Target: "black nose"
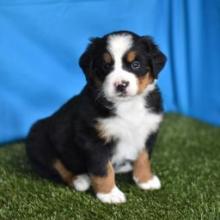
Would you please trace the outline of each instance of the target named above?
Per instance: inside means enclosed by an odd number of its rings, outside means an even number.
[[[129,83],[128,81],[121,81],[120,83],[116,83],[115,85],[116,91],[121,93],[125,92],[127,87],[128,87]]]

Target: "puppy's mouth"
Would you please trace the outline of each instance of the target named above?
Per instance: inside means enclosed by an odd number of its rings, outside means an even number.
[[[127,92],[125,91],[126,92],[121,92],[117,93],[117,95],[116,96],[121,98],[126,97],[128,97],[129,96]]]
[[[112,97],[112,100],[117,101],[125,101],[130,100],[136,96],[138,94],[130,94],[127,92],[123,92],[119,93],[115,94],[116,95]]]

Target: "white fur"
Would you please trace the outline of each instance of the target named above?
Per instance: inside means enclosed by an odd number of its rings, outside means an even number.
[[[133,74],[123,69],[122,63],[122,59],[124,55],[131,47],[133,43],[132,36],[128,34],[120,34],[115,35],[110,35],[107,42],[108,44],[107,48],[114,60],[114,68],[112,72],[107,76],[103,85],[103,90],[105,95],[107,99],[111,100],[118,99],[114,84],[119,84],[123,81],[127,81],[130,83],[129,84],[126,90],[127,94],[127,96],[133,96],[137,94],[138,90],[138,82],[137,77]]]
[[[129,34],[117,34],[115,35],[111,35],[109,36],[107,41],[108,45],[107,48],[113,57],[115,62],[115,68],[119,67],[120,69],[122,66],[122,61],[121,59],[122,57],[125,53],[127,51],[130,49],[133,43],[132,36]]]
[[[122,203],[126,202],[126,198],[123,192],[120,191],[117,186],[115,186],[110,193],[97,193],[96,195],[98,199],[104,203],[113,203],[115,204]]]
[[[133,170],[133,166],[130,161],[126,161],[126,162],[121,165],[122,164],[114,164],[114,167],[115,173],[125,173],[129,172]]]
[[[79,175],[76,177],[77,178],[73,180],[73,184],[74,188],[78,191],[85,191],[89,189],[91,181],[90,180],[89,176],[84,174],[83,175]]]
[[[154,88],[154,83],[153,85],[148,86],[146,90],[142,95],[138,95],[127,100],[121,101],[115,103],[116,111],[116,116],[108,118],[98,120],[101,125],[105,133],[114,138],[118,140],[117,144],[112,160],[113,165],[122,164],[126,160],[130,160],[134,161],[137,157],[139,152],[145,148],[145,144],[146,140],[151,133],[157,130],[162,119],[162,115],[153,113],[148,109],[146,107],[145,95]]]
[[[133,177],[134,180],[139,187],[144,190],[154,190],[159,189],[161,188],[161,184],[160,181],[158,177],[154,175],[151,179],[146,182],[142,183],[140,183],[136,177]]]
[[[115,84],[119,84],[124,81],[130,82],[126,90],[127,96],[127,97],[131,97],[136,95],[138,91],[138,82],[137,77],[133,74],[123,70],[124,69],[118,69],[120,70],[115,70],[109,74],[108,75],[105,80],[103,84],[103,91],[107,99],[114,102],[115,101],[122,99],[124,99],[124,97],[120,97],[116,96],[118,95],[115,89],[114,83]]]

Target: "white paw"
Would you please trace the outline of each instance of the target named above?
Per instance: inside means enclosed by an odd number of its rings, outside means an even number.
[[[133,177],[134,180],[139,187],[144,190],[154,190],[159,189],[161,188],[161,184],[159,179],[155,174],[151,179],[146,182],[142,182],[142,183],[138,182],[138,179],[135,177]]]
[[[91,181],[90,180],[89,176],[84,174],[83,175],[79,175],[75,178],[77,179],[74,179],[72,184],[77,191],[85,191],[89,189]]]
[[[98,193],[96,194],[97,198],[103,202],[104,203],[110,203],[115,204],[122,203],[126,202],[126,198],[123,192],[120,191],[117,186],[115,186],[110,193]]]

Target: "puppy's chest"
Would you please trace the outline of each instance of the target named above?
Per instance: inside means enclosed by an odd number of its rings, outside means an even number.
[[[139,152],[145,147],[145,143],[149,135],[157,130],[161,119],[161,115],[156,114],[152,113],[147,109],[146,109],[144,100],[140,99],[133,102],[120,103],[120,105],[116,106],[116,115],[113,117],[99,120],[102,129],[105,136],[110,139],[112,138],[116,140],[116,144],[112,160],[113,163],[123,163],[124,160],[135,160]]]

